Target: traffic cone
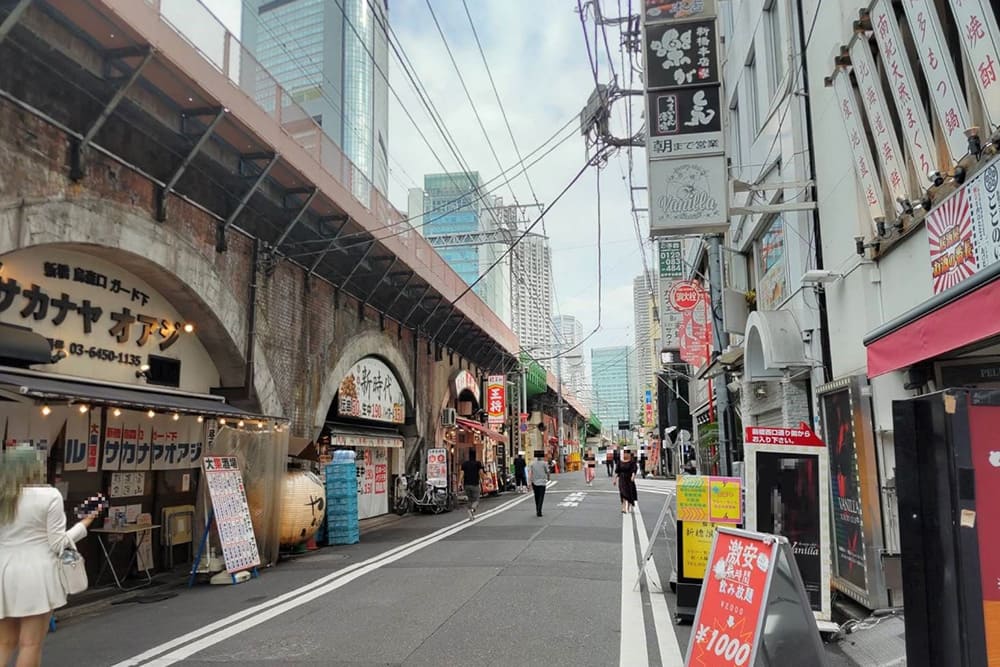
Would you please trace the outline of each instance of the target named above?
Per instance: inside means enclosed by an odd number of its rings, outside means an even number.
[[[315,533],[306,543],[306,551],[315,551],[319,549],[315,537]]]

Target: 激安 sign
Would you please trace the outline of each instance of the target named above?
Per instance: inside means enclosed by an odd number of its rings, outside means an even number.
[[[505,422],[506,412],[505,375],[492,375],[487,377],[486,403],[488,419],[488,425],[495,426],[501,425]]]
[[[698,284],[693,281],[676,281],[671,286],[668,295],[669,300],[674,309],[678,311],[687,311],[692,309],[700,304],[704,296],[704,291]]]

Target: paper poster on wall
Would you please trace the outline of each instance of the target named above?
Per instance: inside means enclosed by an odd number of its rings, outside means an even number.
[[[90,412],[82,414],[74,410],[67,416],[63,466],[65,471],[87,471],[87,445],[90,423]]]
[[[358,487],[358,515],[359,519],[386,514],[388,510],[387,477],[388,473],[388,449],[381,447],[366,447],[360,449],[356,460]]]

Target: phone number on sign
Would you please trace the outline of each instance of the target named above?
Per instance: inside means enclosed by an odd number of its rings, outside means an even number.
[[[78,343],[70,343],[67,348],[69,354],[75,356],[88,357],[92,359],[110,362],[115,362],[132,366],[140,366],[143,358],[139,355],[124,353],[109,349],[92,346],[87,347]]]

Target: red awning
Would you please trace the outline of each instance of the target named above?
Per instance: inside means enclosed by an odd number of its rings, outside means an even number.
[[[901,369],[1000,334],[1000,320],[997,316],[997,306],[1000,302],[1000,281],[993,280],[913,319],[881,335],[869,336],[865,341],[867,348],[867,375],[871,378]]]
[[[489,429],[477,422],[472,420],[461,418],[457,418],[456,420],[459,426],[479,432],[497,442],[501,443],[506,442],[506,438],[502,435]]]

